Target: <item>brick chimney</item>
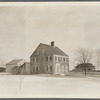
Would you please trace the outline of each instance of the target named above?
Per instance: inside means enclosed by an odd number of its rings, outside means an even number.
[[[54,48],[55,45],[53,40],[51,43],[51,47],[52,45]]]

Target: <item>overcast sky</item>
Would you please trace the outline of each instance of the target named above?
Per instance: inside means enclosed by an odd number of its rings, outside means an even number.
[[[65,53],[69,55],[71,64],[74,63],[73,60],[75,50],[81,47],[83,48],[98,49],[100,48],[100,5],[73,5],[59,6],[55,5],[57,6],[31,6],[27,7],[23,6],[0,6],[0,59],[5,63],[13,59],[19,58],[23,58],[27,60],[29,60],[30,56],[39,44],[40,43],[50,44],[51,41],[55,41],[55,45],[62,49]],[[72,65],[71,68],[73,67]]]

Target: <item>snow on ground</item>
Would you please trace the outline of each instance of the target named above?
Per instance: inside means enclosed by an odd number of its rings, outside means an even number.
[[[67,98],[65,97],[72,98],[94,98],[100,98],[100,78],[92,77],[78,77],[80,78],[74,77],[67,77],[69,76],[63,77],[53,77],[37,75],[0,75],[0,98],[22,98],[27,98],[46,97],[51,97],[51,98],[55,97],[60,98],[58,97]]]

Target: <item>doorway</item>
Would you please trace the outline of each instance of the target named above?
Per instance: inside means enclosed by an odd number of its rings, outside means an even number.
[[[56,64],[56,74],[60,74],[60,65],[58,64]]]

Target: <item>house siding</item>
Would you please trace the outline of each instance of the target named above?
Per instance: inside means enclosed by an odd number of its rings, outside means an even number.
[[[31,60],[30,60],[30,63],[31,63],[31,73],[36,73],[36,74],[40,74],[41,73],[41,74],[52,74],[53,73],[53,70],[52,71],[47,71],[47,67],[49,65],[53,67],[53,62],[52,61],[47,61],[47,58],[49,56],[53,58],[53,56],[52,55],[48,55],[46,53],[45,54],[42,54],[41,50],[39,50],[40,51],[40,54],[38,55],[36,54],[34,56],[31,56],[31,58],[30,58]],[[35,69],[36,66],[38,66],[38,68],[39,70],[37,71]],[[36,63],[34,59],[38,59],[38,61]],[[46,51],[45,51],[46,52]],[[53,59],[52,60],[53,60]],[[52,69],[53,69],[53,68]]]
[[[30,63],[25,62],[23,65],[18,68],[18,74],[27,74],[25,75],[30,74]]]
[[[17,66],[17,64],[6,64],[6,72],[8,73],[12,73],[13,69],[12,71],[13,67]]]

